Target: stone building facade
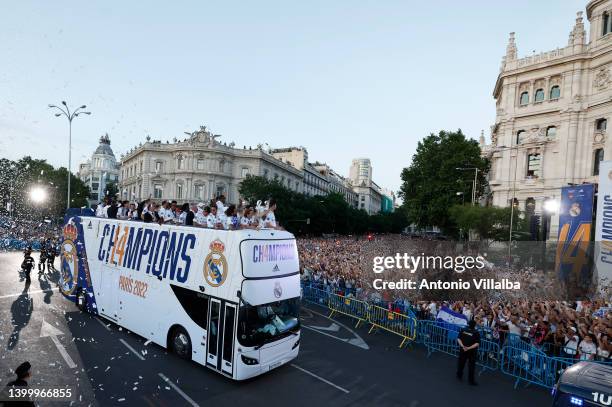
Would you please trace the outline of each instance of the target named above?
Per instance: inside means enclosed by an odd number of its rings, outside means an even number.
[[[106,187],[108,183],[117,183],[119,178],[119,165],[116,160],[115,156],[110,146],[111,142],[107,133],[99,139],[99,144],[92,156],[88,161],[79,165],[77,177],[83,181],[90,189],[90,195],[88,201],[90,205],[96,204],[100,202],[106,194]]]
[[[502,207],[512,204],[529,214],[542,214],[544,200],[560,200],[561,187],[573,184],[597,183],[600,160],[612,157],[612,138],[607,133],[607,122],[612,120],[612,0],[592,0],[586,6],[586,16],[590,23],[588,42],[582,12],[578,12],[566,47],[519,58],[514,33],[510,37],[493,93],[496,103],[496,120],[491,129],[491,145],[486,145],[481,137],[482,153],[492,161],[489,179],[491,192],[490,203]],[[553,214],[550,237],[555,237],[559,218]]]
[[[303,172],[288,163],[279,160],[259,147],[255,149],[249,148],[236,148],[233,142],[227,145],[218,141],[219,136],[211,133],[203,125],[200,130],[189,133],[189,137],[180,141],[175,139],[173,143],[164,143],[147,138],[146,142],[131,150],[121,158],[120,189],[121,198],[131,200],[141,200],[147,198],[153,198],[157,200],[176,200],[180,202],[203,202],[222,194],[226,195],[227,201],[235,203],[239,200],[238,185],[249,174],[278,180],[288,188],[298,192],[303,192]]]
[[[373,181],[372,176],[373,171],[370,159],[366,158],[355,158],[352,162],[349,172],[349,179],[354,191],[357,196],[357,208],[365,210],[369,214],[374,214],[380,212],[382,208],[382,199],[383,197],[381,188]]]

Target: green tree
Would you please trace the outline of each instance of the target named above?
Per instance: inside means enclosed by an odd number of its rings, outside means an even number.
[[[242,197],[252,204],[259,200],[264,201],[272,197],[277,201],[277,217],[286,229],[297,234],[310,234],[319,235],[325,233],[352,234],[362,234],[368,231],[377,232],[400,232],[408,223],[405,211],[399,211],[394,213],[369,216],[365,211],[356,209],[350,206],[340,194],[333,193],[323,196],[317,196],[309,197],[303,194],[290,190],[277,181],[255,176],[248,176],[239,184],[239,191]]]
[[[512,214],[511,208],[485,207],[468,205],[455,205],[449,211],[449,217],[455,224],[465,232],[472,230],[478,234],[481,240],[504,241],[508,241],[509,237],[510,223],[511,215],[513,218],[513,240],[523,240],[529,236],[527,232],[528,226],[524,214],[517,209],[516,207]]]
[[[488,169],[488,161],[481,157],[479,144],[476,140],[467,139],[460,129],[455,132],[441,131],[437,134],[432,134],[418,143],[417,150],[412,159],[412,164],[401,172],[402,185],[398,194],[404,201],[408,217],[420,227],[433,226],[438,226],[447,233],[454,233],[457,229],[449,215],[449,209],[460,201],[457,192],[462,192],[464,197],[469,197],[472,192],[472,187],[475,171],[471,170],[464,170],[460,168],[478,168],[478,175],[476,189],[476,198],[480,197],[484,191]]]
[[[105,192],[105,196],[115,198],[119,191],[118,188],[117,182],[113,181],[109,181],[106,185]]]
[[[56,169],[44,160],[36,159],[27,156],[17,161],[13,161],[5,159],[0,159],[0,165],[4,171],[0,179],[0,195],[3,201],[2,212],[16,217],[27,219],[38,219],[42,217],[60,218],[65,213],[67,193],[67,169],[62,167]],[[87,198],[90,189],[79,179],[71,173],[71,207],[81,207],[87,205]],[[46,195],[45,201],[38,203],[31,202],[30,191],[35,187],[43,189]]]

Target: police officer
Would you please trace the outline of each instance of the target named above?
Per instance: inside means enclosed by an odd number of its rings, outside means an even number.
[[[480,334],[475,328],[476,324],[474,320],[470,320],[467,328],[462,329],[457,339],[460,349],[459,359],[458,360],[457,377],[460,381],[462,379],[463,371],[466,361],[468,361],[468,373],[469,383],[472,385],[477,385],[474,378],[475,367],[480,339]]]
[[[36,406],[27,396],[11,400],[11,388],[16,389],[23,389],[28,387],[27,381],[31,376],[31,365],[28,361],[24,362],[16,368],[15,373],[17,375],[17,379],[8,383],[6,388],[4,389],[1,400],[5,400],[3,405],[7,407],[12,406],[23,406],[25,407]]]
[[[24,259],[21,265],[21,267],[24,273],[25,277],[26,284],[30,284],[30,273],[32,269],[35,265],[35,260],[31,255],[32,249],[28,246],[24,252]]]

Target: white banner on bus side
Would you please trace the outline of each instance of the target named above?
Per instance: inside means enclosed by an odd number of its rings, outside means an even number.
[[[612,160],[600,162],[598,194],[596,221],[595,241],[596,247],[596,267],[599,278],[599,286],[601,291],[606,286],[612,286]]]
[[[299,272],[299,262],[296,241],[292,239],[266,240],[247,239],[240,242],[240,250],[242,261],[243,275],[247,278],[252,278],[278,276]]]

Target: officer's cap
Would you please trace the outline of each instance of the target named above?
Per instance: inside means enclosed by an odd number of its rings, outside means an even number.
[[[25,377],[27,375],[31,368],[31,364],[27,361],[21,364],[16,368],[15,372],[18,377],[21,378]]]

